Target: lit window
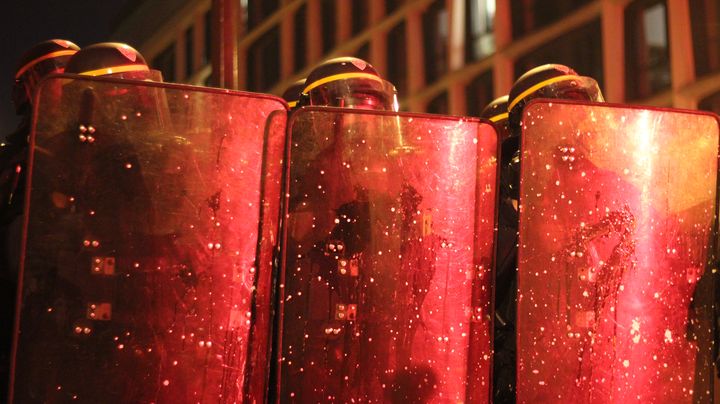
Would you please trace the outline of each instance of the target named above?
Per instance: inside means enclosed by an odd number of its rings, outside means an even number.
[[[495,0],[466,0],[466,58],[468,61],[475,60],[479,60],[491,54],[495,51],[495,43],[493,29],[493,22],[495,14]]]
[[[666,6],[665,1],[642,1],[631,4],[626,11],[625,17],[626,51],[626,90],[628,99],[637,99],[647,97],[670,87],[670,73],[667,28]]]

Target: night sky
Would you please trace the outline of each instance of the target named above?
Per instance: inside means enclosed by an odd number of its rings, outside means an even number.
[[[14,129],[18,122],[11,101],[11,91],[14,73],[19,59],[23,52],[35,44],[46,39],[58,38],[71,40],[81,47],[94,43],[109,40],[116,20],[126,4],[134,0],[12,0],[3,3],[1,22],[0,49],[2,53],[2,69],[0,73],[0,117],[1,129],[0,138],[2,139]]]

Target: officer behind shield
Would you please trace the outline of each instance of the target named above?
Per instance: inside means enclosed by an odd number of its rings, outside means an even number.
[[[500,175],[499,231],[496,257],[495,314],[495,341],[493,398],[498,403],[515,403],[516,330],[517,284],[517,259],[519,188],[521,158],[520,143],[522,115],[526,104],[534,99],[543,98],[603,102],[602,93],[596,81],[592,78],[581,76],[571,68],[560,64],[547,64],[532,69],[522,75],[514,84],[507,99],[507,113],[506,118],[499,114],[494,114],[498,105],[502,105],[502,100],[493,101],[483,112],[483,117],[491,119],[502,134],[502,129],[506,124],[509,132],[502,144]]]
[[[25,176],[34,95],[40,81],[51,74],[62,73],[69,58],[79,50],[78,46],[68,40],[54,39],[41,42],[33,46],[21,56],[15,74],[15,80],[12,92],[12,99],[16,113],[21,119],[18,128],[7,137],[0,147],[0,289],[2,311],[0,321],[0,379],[7,380],[8,362],[11,344],[20,254],[22,215],[24,206]],[[0,390],[0,397],[4,397],[6,384],[2,383]]]
[[[144,351],[149,340],[142,329],[132,333],[133,316],[142,314],[149,300],[142,298],[142,274],[132,274],[132,262],[140,262],[148,247],[147,234],[152,222],[149,193],[143,181],[141,161],[133,144],[139,140],[127,138],[131,128],[144,129],[153,116],[152,95],[127,84],[62,78],[61,98],[54,100],[67,108],[58,115],[60,132],[44,134],[36,140],[33,188],[41,191],[31,199],[31,227],[37,228],[23,277],[23,329],[16,362],[16,400],[21,401],[33,397],[46,400],[72,392],[92,401],[138,401],[146,393],[140,390],[148,384],[138,375],[150,375],[156,362],[155,354]],[[80,50],[68,61],[65,73],[89,77],[144,80],[159,77],[159,73],[149,69],[142,55],[128,45],[117,43],[99,43]],[[124,364],[117,353],[116,343],[144,354]],[[105,377],[127,387],[121,391],[103,391]],[[66,390],[49,392],[42,388],[51,385],[63,386]],[[52,223],[59,231],[43,231],[45,223]],[[71,368],[73,372],[58,372],[58,365]],[[102,358],[113,366],[100,366],[97,358]],[[126,383],[128,377],[138,377],[135,383]]]
[[[518,194],[510,185],[518,181],[517,173],[511,170],[517,166],[510,163],[518,149],[519,137],[511,136],[508,125],[508,95],[496,99],[485,107],[480,116],[491,121],[498,135],[498,139],[501,143],[501,152],[500,161],[501,179],[498,208],[498,226],[495,280],[495,307],[494,326],[493,389],[496,402],[511,402],[510,386],[514,386],[515,372],[515,335],[514,320],[516,309],[515,292],[517,288],[517,280],[515,270],[517,263],[517,250]]]
[[[17,129],[7,137],[0,147],[0,265],[2,271],[0,277],[3,283],[10,282],[13,286],[17,281],[17,273],[19,262],[20,236],[21,217],[24,203],[26,163],[34,96],[40,82],[44,78],[52,74],[62,73],[70,57],[78,51],[79,47],[70,41],[59,39],[54,39],[39,43],[23,54],[16,70],[12,98],[16,113],[22,119]],[[3,295],[9,297],[12,293]]]
[[[339,400],[362,399],[382,399],[385,390],[386,398],[423,399],[431,395],[421,385],[435,379],[414,368],[410,361],[413,336],[419,322],[417,316],[434,271],[433,246],[439,244],[437,236],[420,234],[411,223],[423,222],[417,217],[422,196],[409,184],[395,177],[400,171],[395,167],[383,171],[383,164],[395,165],[402,160],[403,150],[397,123],[392,117],[380,119],[374,115],[338,113],[333,123],[334,136],[302,171],[293,177],[308,178],[297,182],[298,190],[291,193],[289,212],[293,219],[288,234],[286,295],[293,297],[286,304],[285,321],[304,323],[303,330],[285,327],[298,335],[284,335],[283,346],[292,348],[284,376],[287,392],[302,400],[335,398]],[[300,104],[376,110],[397,110],[396,92],[393,86],[381,78],[371,65],[357,58],[337,58],[321,64],[308,77]],[[379,123],[390,125],[389,137],[364,135],[370,130],[383,130]],[[294,366],[303,367],[305,383],[295,374]],[[317,139],[302,139],[296,136],[293,144],[321,141]],[[378,256],[379,248],[397,253]],[[309,130],[317,136],[323,133]]]
[[[283,347],[285,356],[289,358],[283,372],[283,389],[298,398],[306,400],[344,396],[338,381],[347,376],[346,383],[357,384],[354,368],[357,363],[360,326],[356,320],[360,290],[359,258],[366,247],[370,234],[368,190],[353,188],[353,181],[342,162],[351,149],[353,142],[344,130],[363,123],[338,114],[330,129],[335,131],[330,142],[304,167],[293,168],[297,173],[290,176],[301,179],[292,185],[288,210],[291,216],[287,245],[286,295],[293,297],[285,303]],[[317,66],[309,75],[300,95],[299,106],[327,106],[382,110],[393,108],[395,97],[394,88],[382,79],[371,65],[360,59],[344,57],[330,60]],[[308,128],[296,128],[293,132],[293,144],[314,144],[322,140],[312,138],[322,134],[321,124],[311,117]],[[340,378],[332,375],[333,369],[344,374]]]

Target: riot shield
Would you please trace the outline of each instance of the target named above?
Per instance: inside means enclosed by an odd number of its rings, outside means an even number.
[[[283,246],[282,321],[279,396],[281,402],[355,401],[424,402],[489,402],[491,359],[490,305],[494,238],[493,232],[497,167],[497,138],[490,124],[441,116],[398,114],[344,109],[314,108],[297,111],[291,119],[290,164],[288,172],[287,215]]]
[[[59,76],[45,82],[39,92],[33,132],[23,263],[22,290],[12,383],[14,402],[215,402],[264,401],[269,366],[271,258],[276,236],[286,112],[283,102],[273,97],[178,85]]]
[[[539,100],[528,107],[523,117],[518,304],[518,402],[556,402],[611,403],[634,402],[676,403],[712,402],[713,379],[712,316],[714,257],[718,143],[718,123],[715,116],[693,112]]]

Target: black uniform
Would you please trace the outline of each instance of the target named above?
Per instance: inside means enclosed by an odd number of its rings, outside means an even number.
[[[30,119],[28,115],[21,122],[16,130],[6,138],[4,145],[0,149],[0,300],[0,379],[7,380],[9,373],[9,362],[12,343],[13,325],[18,277],[22,223],[22,215],[24,203],[25,185],[25,174],[28,149],[27,144]],[[0,390],[0,396],[6,397],[6,383],[2,383]]]
[[[518,231],[519,219],[517,207],[519,182],[519,162],[516,158],[517,144],[517,138],[511,138],[504,141],[501,161],[500,194],[498,221],[498,231],[496,261],[495,288],[495,327],[493,373],[493,395],[495,403],[515,403],[516,365],[516,341],[517,277]]]

